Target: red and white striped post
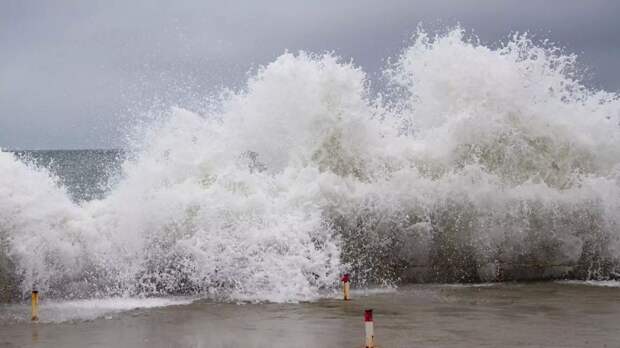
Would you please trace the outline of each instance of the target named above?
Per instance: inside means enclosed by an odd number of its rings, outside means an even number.
[[[365,310],[364,318],[365,324],[365,347],[368,348],[375,348],[374,341],[374,328],[373,315],[373,311],[372,309],[369,309]]]
[[[351,300],[350,299],[350,275],[348,274],[344,274],[341,279],[343,283],[343,296],[345,301]]]

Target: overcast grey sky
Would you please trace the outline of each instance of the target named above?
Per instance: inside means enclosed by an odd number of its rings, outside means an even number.
[[[225,1],[202,0],[174,1],[88,1],[0,0],[0,147],[28,149],[55,148],[96,148],[121,146],[123,124],[129,123],[136,115],[158,103],[192,107],[205,94],[220,85],[239,86],[249,68],[271,61],[286,50],[331,51],[362,66],[371,75],[381,70],[385,58],[398,54],[421,20],[430,31],[459,23],[488,43],[496,42],[514,31],[528,31],[541,39],[547,38],[580,55],[580,61],[591,69],[589,84],[612,91],[620,91],[620,0],[518,0],[512,1],[492,0],[374,1],[366,0],[344,1],[311,0]]]

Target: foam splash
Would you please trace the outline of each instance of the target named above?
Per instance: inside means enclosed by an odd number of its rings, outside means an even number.
[[[183,305],[189,304],[193,302],[192,298],[175,297],[159,298],[133,298],[111,297],[110,298],[100,299],[62,301],[44,301],[40,303],[41,312],[39,318],[39,322],[44,323],[57,323],[71,321],[77,321],[92,320],[100,318],[112,319],[116,315],[120,313],[134,310]],[[3,310],[0,313],[0,322],[22,322],[31,320],[23,313],[29,313],[29,307],[22,305],[0,305]]]
[[[558,282],[562,284],[579,285],[600,287],[619,288],[620,286],[620,281],[616,280],[590,280],[586,281],[572,280],[566,280],[564,281],[563,281]]]
[[[537,46],[525,36],[516,36],[496,50],[469,39],[460,28],[433,38],[421,31],[385,73],[390,87],[380,96],[371,95],[364,71],[331,55],[285,54],[252,75],[243,91],[225,93],[210,113],[201,115],[175,107],[162,120],[142,129],[133,149],[135,155],[123,164],[123,178],[103,199],[75,204],[43,169],[28,167],[7,153],[0,153],[0,231],[5,263],[25,293],[34,285],[54,296],[67,297],[204,293],[234,299],[283,302],[314,299],[338,284],[338,274],[347,268],[358,283],[388,284],[397,280],[478,281],[495,265],[572,265],[571,277],[594,278],[609,275],[620,261],[620,102],[616,94],[584,88],[574,73],[575,57],[563,55],[556,49]]]

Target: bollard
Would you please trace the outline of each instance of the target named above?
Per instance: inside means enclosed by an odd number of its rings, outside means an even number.
[[[346,301],[350,300],[350,275],[348,274],[344,274],[341,279],[343,283],[343,290],[344,300]]]
[[[374,330],[373,315],[373,311],[372,309],[369,309],[365,310],[364,318],[365,324],[365,347],[368,348],[375,348],[374,341]]]
[[[32,315],[31,319],[32,321],[36,321],[39,319],[38,316],[38,291],[33,289],[31,298],[32,308]]]

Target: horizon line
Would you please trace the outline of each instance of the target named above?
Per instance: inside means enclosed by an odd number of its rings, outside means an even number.
[[[128,149],[119,147],[117,148],[40,148],[36,149],[4,148],[0,148],[0,152],[20,152],[24,151],[33,152],[40,151],[38,152],[47,151],[125,151]]]

